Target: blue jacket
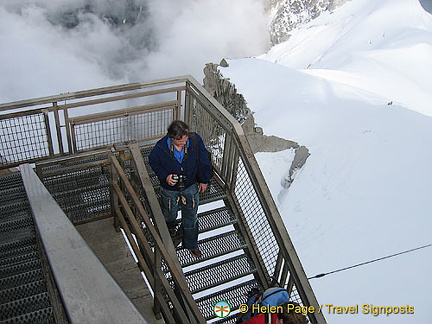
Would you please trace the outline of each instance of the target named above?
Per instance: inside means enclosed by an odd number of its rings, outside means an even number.
[[[186,175],[185,188],[197,182],[204,183],[209,183],[212,171],[212,167],[209,158],[209,154],[201,137],[195,133],[195,137],[198,145],[200,162],[198,166],[198,157],[194,142],[190,135],[189,140],[188,152],[181,163],[176,160],[170,151],[167,142],[168,137],[164,136],[161,140],[158,141],[149,156],[149,162],[151,167],[157,176],[162,187],[168,190],[178,190],[176,186],[170,186],[165,182],[169,174]]]

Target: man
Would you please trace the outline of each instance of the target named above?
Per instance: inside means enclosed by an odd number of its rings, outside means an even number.
[[[208,152],[201,138],[198,134],[189,132],[189,126],[181,120],[175,120],[168,128],[167,135],[157,142],[149,156],[149,161],[150,165],[160,181],[161,205],[164,216],[171,236],[175,236],[178,223],[177,219],[177,215],[179,208],[182,213],[183,241],[182,244],[183,248],[189,249],[194,256],[199,258],[202,254],[198,247],[198,224],[197,213],[199,202],[199,193],[206,191],[210,180],[212,169],[208,156]]]

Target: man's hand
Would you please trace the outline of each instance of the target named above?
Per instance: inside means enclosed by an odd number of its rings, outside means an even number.
[[[171,186],[175,186],[178,181],[179,180],[175,180],[171,177],[176,176],[175,174],[170,174],[166,179],[167,184]]]
[[[199,183],[199,193],[202,193],[206,191],[208,187],[208,184],[203,183]]]

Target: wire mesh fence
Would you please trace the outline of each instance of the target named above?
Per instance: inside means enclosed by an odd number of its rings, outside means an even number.
[[[31,112],[25,115],[9,116],[0,116],[0,146],[1,164],[8,164],[26,160],[32,160],[49,156],[50,155],[49,140],[49,130],[47,129],[46,116],[43,112]]]

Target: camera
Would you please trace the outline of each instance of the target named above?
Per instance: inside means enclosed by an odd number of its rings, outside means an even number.
[[[186,175],[173,175],[172,178],[174,180],[178,180],[178,181],[176,185],[180,191],[184,190],[185,189],[185,185],[184,183],[186,180]]]

